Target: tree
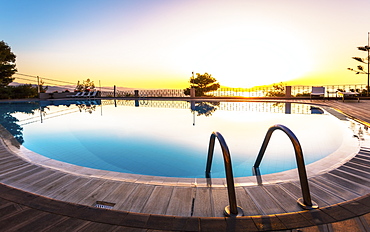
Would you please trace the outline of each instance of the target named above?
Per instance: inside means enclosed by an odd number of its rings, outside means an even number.
[[[370,62],[370,47],[368,44],[367,46],[359,47],[358,46],[358,50],[367,52],[367,56],[366,58],[356,57],[351,57],[355,60],[359,62],[367,65],[367,70],[363,65],[359,65],[358,64],[357,69],[348,68],[348,70],[355,72],[357,74],[367,74],[368,78],[367,89],[367,96],[369,96],[369,84],[370,72],[369,68]]]
[[[266,93],[265,96],[268,97],[281,97],[285,96],[286,92],[285,94],[285,84],[281,82],[282,83],[277,84],[273,84],[273,88]]]
[[[16,64],[15,66],[16,55],[12,52],[11,53],[11,49],[4,41],[0,41],[0,88],[6,86],[11,83],[14,79],[12,76],[16,71],[17,73],[17,69],[15,69]]]
[[[81,92],[88,91],[93,91],[95,88],[94,82],[89,79],[85,80],[87,81],[83,81],[82,85],[79,80],[75,89],[75,91]]]
[[[205,93],[212,91],[216,91],[219,87],[220,89],[220,85],[215,78],[210,75],[212,74],[204,73],[202,76],[200,73],[196,73],[197,77],[195,78],[191,77],[190,80],[190,88],[185,89],[184,92],[185,95],[190,95],[190,90],[191,88],[195,88],[195,95],[198,96],[205,96]]]

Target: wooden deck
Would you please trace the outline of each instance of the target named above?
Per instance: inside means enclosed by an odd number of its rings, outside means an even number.
[[[60,170],[30,162],[18,156],[7,135],[5,140],[0,142],[0,181],[3,185],[0,189],[0,229],[5,231],[31,228],[35,231],[60,229],[60,231],[92,231],[89,229],[115,231],[136,228],[143,232],[151,229],[166,230],[187,230],[191,231],[204,230],[217,231],[235,226],[236,231],[242,228],[252,230],[289,230],[306,227],[315,230],[322,228],[342,228],[349,226],[355,231],[370,231],[370,147],[367,142],[356,155],[343,162],[333,159],[333,162],[343,163],[336,168],[310,176],[309,180],[312,199],[320,206],[319,210],[303,211],[296,202],[301,196],[300,184],[296,177],[272,181],[262,178],[262,185],[255,176],[237,181],[236,193],[239,206],[243,208],[245,216],[237,220],[245,220],[239,224],[223,218],[224,207],[229,204],[225,179],[214,179],[211,183],[205,179],[160,178],[104,172],[85,174],[92,172],[75,172],[70,169]],[[312,103],[331,106],[346,113],[347,115],[369,123],[370,101],[354,102],[326,101],[299,101],[303,103]],[[108,219],[100,220],[101,214],[111,214],[123,217],[121,223],[112,224]],[[115,204],[112,210],[104,210],[94,207],[97,200]],[[76,208],[91,209],[96,216],[79,215]],[[42,202],[42,207],[37,208],[32,203],[34,198]],[[16,198],[9,193],[18,194],[22,199]],[[51,205],[58,204],[60,212]],[[52,206],[45,206],[46,202]],[[72,213],[71,208],[77,211]]]

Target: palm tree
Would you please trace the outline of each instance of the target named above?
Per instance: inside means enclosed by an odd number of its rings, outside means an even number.
[[[367,74],[368,77],[367,82],[367,96],[369,96],[369,87],[370,71],[370,67],[369,69],[370,63],[370,47],[369,43],[370,39],[370,32],[368,32],[368,46],[358,47],[358,50],[367,52],[367,56],[366,58],[356,57],[351,57],[360,63],[367,64],[367,70],[365,69],[363,65],[359,65],[358,64],[357,69],[348,68],[348,70],[353,71],[357,74]]]

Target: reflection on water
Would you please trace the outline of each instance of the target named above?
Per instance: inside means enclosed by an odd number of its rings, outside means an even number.
[[[23,133],[23,127],[19,124],[19,120],[15,117],[12,115],[15,113],[22,113],[31,116],[35,115],[35,113],[40,107],[38,103],[32,102],[34,103],[2,103],[0,109],[0,123],[6,130],[12,134],[17,141],[21,144],[24,142]]]
[[[191,112],[197,112],[197,116],[199,116],[203,115],[207,117],[212,115],[212,113],[216,111],[218,106],[220,105],[220,102],[215,101],[213,102],[196,102],[192,101],[191,104]]]
[[[275,124],[283,124],[290,128],[300,140],[304,152],[306,163],[313,162],[336,150],[341,144],[341,137],[336,136],[344,130],[339,120],[333,117],[323,109],[301,104],[263,102],[175,101],[151,101],[146,99],[135,101],[128,100],[42,101],[34,103],[1,104],[2,124],[28,149],[57,160],[88,167],[115,171],[148,175],[187,177],[204,177],[204,173],[209,137],[213,131],[219,131],[224,137],[230,149],[233,164],[234,176],[250,176],[252,166],[268,128]],[[273,136],[260,169],[263,174],[282,171],[295,168],[294,150],[288,138],[276,132]],[[220,147],[215,147],[215,152],[212,170],[212,177],[224,177],[224,169]]]

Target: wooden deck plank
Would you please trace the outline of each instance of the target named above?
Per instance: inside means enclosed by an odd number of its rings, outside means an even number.
[[[27,209],[25,210],[19,211],[18,213],[14,214],[9,217],[0,218],[0,226],[1,230],[6,231],[17,231],[18,228],[22,227],[22,226],[32,222],[45,215],[46,215],[46,213],[41,211],[31,209]]]
[[[109,224],[99,223],[94,222],[90,222],[86,224],[77,231],[82,232],[91,232],[95,231],[97,232],[101,231],[108,232],[112,232],[119,228],[118,226],[114,226]],[[129,231],[128,229],[127,231]]]
[[[104,183],[104,180],[96,179],[88,179],[90,180],[81,186],[78,186],[73,183],[73,184],[77,190],[78,191],[74,191],[73,194],[71,194],[67,195],[64,199],[66,201],[75,203],[79,203],[85,199],[100,186]],[[92,205],[91,203],[90,206]]]
[[[279,185],[286,190],[285,191],[289,192],[287,193],[297,199],[301,198],[303,197],[301,189],[299,186],[299,183],[297,184],[290,182],[286,182],[288,183],[283,183]],[[325,200],[311,193],[311,200],[315,202],[321,207],[327,206],[328,204]],[[310,185],[309,187],[311,187]]]
[[[350,219],[333,223],[331,225],[333,231],[349,231],[354,232],[359,231],[359,232],[363,231],[367,231],[358,218],[352,218],[354,219]]]
[[[106,196],[111,192],[118,188],[120,184],[118,181],[113,181],[107,180],[109,181],[106,181],[99,186],[92,192],[86,198],[79,202],[80,204],[91,205],[95,205],[93,204],[97,201],[103,201]]]
[[[192,206],[195,193],[195,191],[190,187],[178,187],[174,188],[170,199],[166,213],[168,215],[183,216],[187,217],[192,216]]]
[[[136,186],[136,187],[131,193],[125,200],[124,202],[120,202],[119,209],[128,211],[137,212],[141,212],[141,211],[149,198],[153,191],[155,186],[151,185],[144,184],[140,184]]]
[[[167,210],[169,202],[169,200],[171,197],[174,187],[172,186],[155,186],[155,187],[152,193],[141,211],[141,213],[157,214],[165,214]],[[181,201],[177,203],[182,205],[185,203]]]
[[[11,216],[20,212],[28,209],[28,208],[18,204],[11,202],[7,201],[7,203],[2,205],[1,207],[0,216],[0,220],[4,219],[5,221],[6,219],[6,218]]]
[[[215,218],[216,217],[223,217],[224,215],[224,211],[225,207],[230,205],[229,202],[228,193],[226,188],[213,188],[209,190],[212,192],[212,201],[214,213]]]
[[[252,199],[247,193],[243,187],[237,187],[236,189],[237,205],[241,207],[243,210],[245,216],[260,215],[264,213],[257,207],[255,202]]]
[[[370,148],[364,147],[362,146],[360,150],[359,154],[362,154],[367,156],[370,157]]]
[[[22,175],[23,173],[31,171],[39,167],[32,165],[31,165],[29,166],[20,167],[6,173],[3,173],[0,177],[0,179],[2,183],[7,183],[12,182],[11,179],[18,175]],[[10,181],[7,180],[10,179]]]
[[[28,162],[21,159],[17,157],[13,156],[8,156],[6,157],[1,157],[0,160],[0,168],[3,168],[4,166],[9,164],[10,163],[28,163]]]
[[[14,175],[10,177],[3,180],[3,183],[13,183],[17,181],[19,181],[23,179],[28,177],[29,176],[39,172],[44,168],[36,166],[31,166],[33,167],[31,168],[26,171],[24,171],[16,175]]]
[[[343,188],[343,187],[324,178],[318,177],[314,177],[316,178],[312,178],[309,180],[310,182],[322,187],[322,188],[326,189],[337,196],[343,199],[344,200],[349,199],[353,199],[359,197],[360,195],[351,191],[346,188]]]
[[[47,214],[46,214],[41,217],[36,218],[36,219],[29,222],[18,228],[18,231],[43,231],[48,229],[48,227],[52,227],[54,224],[62,222],[66,220],[68,218],[67,217],[55,214],[51,214],[49,213]]]
[[[52,228],[52,231],[58,232],[59,231],[65,231],[67,232],[78,231],[89,223],[89,221],[79,219],[75,218],[68,218],[67,220],[61,221],[54,224]]]
[[[213,216],[212,196],[211,193],[210,188],[206,187],[199,187],[194,189],[196,190],[195,194],[194,204],[193,211],[193,216],[204,216],[209,217]]]
[[[366,195],[368,192],[367,188],[366,188],[363,186],[343,178],[327,173],[321,175],[322,178],[327,179],[327,180],[337,184],[337,185],[342,187],[348,189],[348,190],[360,195]]]
[[[274,184],[270,185],[265,185],[264,187],[267,193],[270,194],[271,197],[275,198],[275,202],[277,202],[280,206],[282,208],[287,212],[291,212],[300,211],[301,209],[299,205],[297,203],[297,199],[288,194],[279,184]]]
[[[370,173],[370,167],[364,166],[356,163],[352,163],[348,162],[345,164],[341,166],[346,167],[350,167],[354,169],[364,171],[362,172]]]
[[[19,180],[13,182],[12,185],[17,186],[23,188],[27,188],[27,186],[31,185],[35,182],[39,181],[46,178],[56,172],[53,171],[49,169],[45,169],[43,168],[38,172],[32,173],[32,174]]]
[[[16,171],[19,169],[32,167],[35,165],[29,164],[22,164],[18,166],[19,165],[10,164],[9,165],[2,167],[1,166],[0,173],[0,178],[3,179],[3,176],[9,175],[9,173]],[[5,176],[4,178],[6,178]]]
[[[34,180],[31,179],[30,181],[34,181],[27,186],[27,190],[35,193],[39,193],[40,189],[41,189],[45,186],[58,179],[65,175],[65,173],[60,172],[56,171],[52,171],[50,170],[48,175],[43,178],[39,180],[36,179]]]
[[[17,157],[10,153],[5,147],[1,146],[0,149],[0,159],[3,159],[10,158],[10,157],[19,159],[19,157]]]
[[[370,186],[370,180],[355,175],[349,172],[345,172],[338,169],[336,169],[329,172],[330,174],[338,176],[353,182],[359,184],[359,185],[363,185],[366,189],[367,188]]]
[[[315,199],[319,198],[323,200],[329,204],[335,204],[339,203],[343,201],[343,199],[333,194],[329,191],[326,191],[326,189],[321,187],[320,185],[317,185],[313,182],[311,182],[310,181],[309,186],[311,197],[316,196]],[[299,185],[298,187],[300,187]]]
[[[355,157],[352,158],[355,160],[359,160],[363,161],[368,165],[370,163],[369,156],[367,156],[367,154],[363,152],[359,152]]]
[[[370,165],[370,161],[369,161],[362,159],[360,159],[355,157],[348,162],[351,162],[362,165],[369,167]]]
[[[364,160],[368,160],[370,158],[367,154],[362,152],[362,153],[357,154],[356,157],[361,159]]]
[[[53,193],[57,191],[62,188],[62,189],[66,187],[64,186],[67,186],[78,179],[79,177],[73,175],[69,175],[67,174],[65,175],[64,175],[54,181],[50,182],[50,183],[39,189],[39,194],[41,194],[48,197],[51,197]]]
[[[284,213],[285,211],[284,209],[280,207],[280,205],[276,203],[274,199],[270,197],[270,195],[265,191],[263,187],[259,186],[251,186],[247,188],[245,188],[246,191],[251,197],[256,204],[257,207],[262,211],[264,215],[275,214],[280,213]]]
[[[49,197],[59,200],[63,200],[67,199],[69,195],[73,195],[80,187],[85,185],[90,182],[88,178],[86,178],[78,176],[78,178],[74,180],[71,184],[66,185],[54,191],[49,193]]]
[[[109,192],[107,196],[105,196],[103,200],[108,202],[115,203],[114,209],[120,210],[124,210],[120,208],[126,201],[126,200],[129,196],[134,190],[134,189],[139,185],[135,183],[121,182],[119,186],[114,190],[111,192]]]
[[[351,168],[346,166],[342,166],[337,169],[345,172],[350,173],[351,173],[355,175],[366,179],[370,179],[370,173],[368,172],[363,171],[354,169],[355,168]]]

